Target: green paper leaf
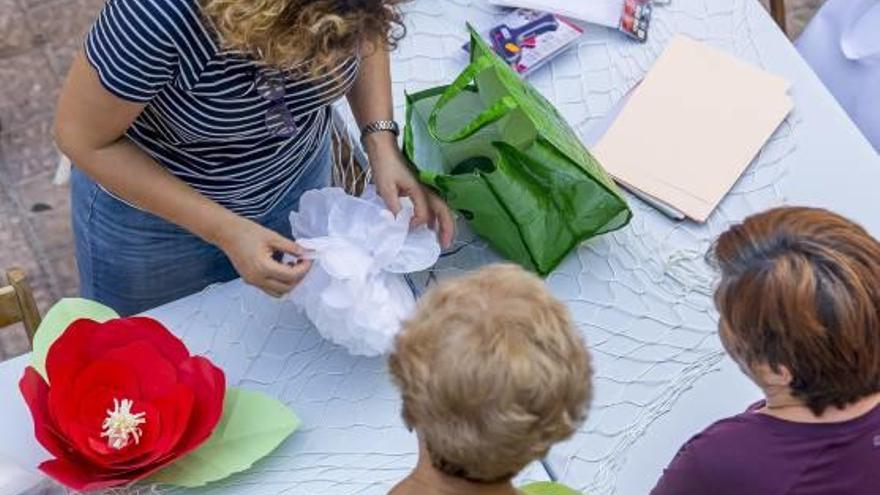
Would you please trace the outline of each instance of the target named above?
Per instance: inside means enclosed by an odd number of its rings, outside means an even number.
[[[551,482],[536,482],[524,486],[519,489],[526,495],[580,495],[582,493],[559,483]]]
[[[52,307],[44,317],[35,334],[33,344],[31,363],[35,370],[47,380],[45,365],[46,358],[51,345],[60,337],[70,324],[79,319],[89,319],[102,322],[112,319],[119,318],[118,314],[110,308],[99,303],[85,299],[77,298],[66,298],[61,300]]]
[[[300,426],[300,420],[288,407],[273,398],[261,393],[229,387],[226,392],[222,417],[211,437],[199,448],[150,477],[146,482],[172,485],[189,488],[197,487],[226,478],[231,475],[249,469],[256,462],[269,454]]]

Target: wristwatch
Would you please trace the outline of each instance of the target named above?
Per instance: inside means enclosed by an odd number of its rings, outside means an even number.
[[[361,142],[364,143],[366,137],[373,133],[382,132],[391,132],[395,137],[399,137],[400,131],[399,125],[395,121],[389,120],[378,120],[369,123],[362,128],[361,135]]]

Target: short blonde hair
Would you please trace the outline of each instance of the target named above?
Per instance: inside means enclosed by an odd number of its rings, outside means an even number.
[[[584,420],[591,395],[591,370],[589,354],[565,306],[551,295],[539,278],[515,266],[495,265],[463,277],[443,282],[424,296],[415,315],[405,325],[389,361],[391,373],[402,394],[404,421],[418,432],[435,466],[445,473],[474,481],[491,482],[510,479],[531,462],[544,456],[552,445],[571,436]]]

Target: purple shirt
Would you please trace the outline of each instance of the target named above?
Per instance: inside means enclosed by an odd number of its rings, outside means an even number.
[[[687,442],[666,469],[651,495],[880,495],[880,405],[859,418],[840,423],[816,424],[794,423],[756,412],[764,403],[757,403],[742,414],[717,422]]]

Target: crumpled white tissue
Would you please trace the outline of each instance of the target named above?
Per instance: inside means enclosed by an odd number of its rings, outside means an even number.
[[[414,310],[415,298],[404,278],[404,274],[428,269],[438,261],[441,250],[434,232],[424,226],[411,229],[410,224],[414,212],[412,203],[406,198],[401,198],[401,210],[395,217],[370,185],[361,197],[350,196],[339,188],[327,188],[305,192],[300,200],[299,211],[290,214],[293,236],[299,245],[310,251],[308,258],[313,259],[313,266],[302,282],[288,296],[295,305],[302,309],[324,338],[343,346],[355,355],[376,356],[389,352],[404,320]]]

